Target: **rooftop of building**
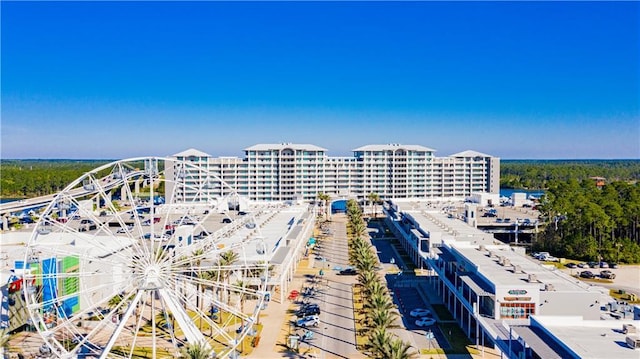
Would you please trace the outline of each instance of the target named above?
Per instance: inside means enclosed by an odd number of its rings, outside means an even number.
[[[352,151],[386,151],[390,150],[395,151],[400,150],[411,151],[434,152],[437,150],[419,145],[414,145],[392,144],[369,144],[371,145],[360,146]]]
[[[463,157],[467,158],[472,157],[493,157],[493,156],[479,152],[471,150],[468,150],[453,154],[448,157]]]
[[[317,151],[327,151],[327,149],[315,145],[309,144],[305,144],[283,143],[276,144],[258,144],[248,147],[243,150],[248,151],[260,151],[279,150],[290,149],[294,150]]]
[[[631,324],[636,328],[640,328],[640,321],[628,320],[607,321],[601,320],[585,320],[581,317],[573,316],[531,316],[531,328],[539,328],[562,343],[565,348],[579,357],[585,359],[611,358],[626,359],[636,359],[640,357],[640,351],[632,348],[625,344],[625,340],[628,335],[638,336],[638,334],[623,334],[623,324]],[[528,344],[534,342],[535,329],[527,331],[514,326],[514,332],[523,337]]]
[[[442,241],[449,246],[451,251],[464,258],[468,263],[476,268],[478,273],[489,280],[495,285],[502,286],[521,285],[528,282],[530,275],[534,276],[541,289],[545,289],[545,285],[551,285],[555,291],[599,291],[599,287],[592,287],[550,266],[544,266],[528,257],[524,253],[524,249],[516,249],[495,239],[493,235],[471,226],[459,219],[453,214],[452,209],[455,205],[453,201],[407,201],[395,200],[399,210],[409,214],[422,229],[430,233],[440,232],[442,236]]]
[[[176,233],[183,231],[195,234],[204,229],[210,234],[213,242],[222,252],[227,248],[235,248],[242,259],[250,262],[275,260],[278,253],[280,257],[290,255],[287,244],[297,244],[296,239],[306,224],[310,214],[308,204],[302,204],[279,202],[252,204],[246,211],[245,215],[212,213],[205,219],[200,219],[197,227],[176,225]],[[112,229],[108,226],[104,226],[113,232],[108,234],[97,230],[85,232],[77,232],[71,228],[65,232],[52,232],[44,235],[38,233],[37,244],[43,248],[42,255],[46,257],[77,254],[94,258],[103,258],[118,252],[132,245],[135,239],[124,234],[114,233],[119,227]],[[16,262],[24,261],[26,254],[25,245],[34,243],[33,234],[35,223],[17,231],[3,232],[1,256],[2,264],[2,279],[5,283],[11,274],[10,270],[16,267]],[[160,233],[164,232],[164,223],[172,223],[183,215],[175,211],[180,209],[158,206],[156,215],[163,218],[162,223],[149,225],[141,229],[146,232]],[[179,245],[172,236],[171,240],[159,242],[165,245]],[[185,206],[182,210],[192,213],[200,209]],[[106,223],[111,221],[110,217],[98,217]],[[224,223],[223,218],[232,218],[231,223]],[[190,214],[190,218],[196,215]],[[37,253],[37,249],[31,253]]]
[[[172,155],[172,157],[211,157],[209,154],[193,148],[191,148]]]

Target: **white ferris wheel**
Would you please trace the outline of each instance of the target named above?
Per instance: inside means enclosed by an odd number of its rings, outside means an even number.
[[[251,210],[238,194],[218,176],[186,161],[160,158],[137,158],[112,162],[83,175],[55,196],[42,213],[26,246],[24,294],[32,324],[44,338],[46,351],[53,357],[140,358],[183,357],[185,350],[195,346],[218,358],[234,357],[247,347],[259,326],[258,315],[268,297],[266,289],[269,274],[265,246]],[[251,228],[252,235],[238,239],[233,233]]]

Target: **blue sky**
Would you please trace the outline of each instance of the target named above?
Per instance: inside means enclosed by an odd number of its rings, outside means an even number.
[[[438,157],[470,149],[509,159],[640,158],[640,4],[636,2],[145,2],[2,2],[1,7],[1,143],[1,158],[124,158],[150,155],[165,156],[193,147],[217,156],[243,156],[242,149],[257,143],[310,143],[327,148],[331,156],[351,155],[351,149],[370,143],[419,144],[436,149]]]

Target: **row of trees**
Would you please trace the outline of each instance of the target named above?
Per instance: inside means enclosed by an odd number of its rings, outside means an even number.
[[[580,181],[574,178],[564,181],[551,181],[539,208],[543,217],[547,219],[547,226],[534,245],[534,249],[550,251],[562,257],[597,261],[601,260],[628,263],[640,263],[640,182],[633,184],[621,181],[609,183],[602,187],[597,187],[595,181],[589,179]]]
[[[386,285],[376,271],[376,268],[379,264],[377,256],[369,240],[365,239],[366,233],[366,225],[360,208],[355,200],[348,200],[347,205],[347,213],[349,220],[347,225],[349,241],[349,259],[358,271],[358,280],[363,306],[361,310],[364,315],[363,324],[365,329],[357,334],[362,335],[368,333],[368,343],[366,349],[373,358],[398,359],[416,358],[416,353],[411,351],[411,346],[392,333],[388,329],[396,327],[395,322],[399,315],[388,291]]]
[[[640,161],[636,160],[502,160],[501,165],[501,171],[500,188],[527,189],[546,189],[552,181],[567,181],[574,178],[580,181],[595,177],[604,177],[611,181],[640,181]]]

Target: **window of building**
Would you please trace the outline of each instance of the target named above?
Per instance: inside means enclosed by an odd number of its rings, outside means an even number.
[[[500,303],[500,319],[524,319],[529,318],[530,315],[535,315],[535,303]]]

